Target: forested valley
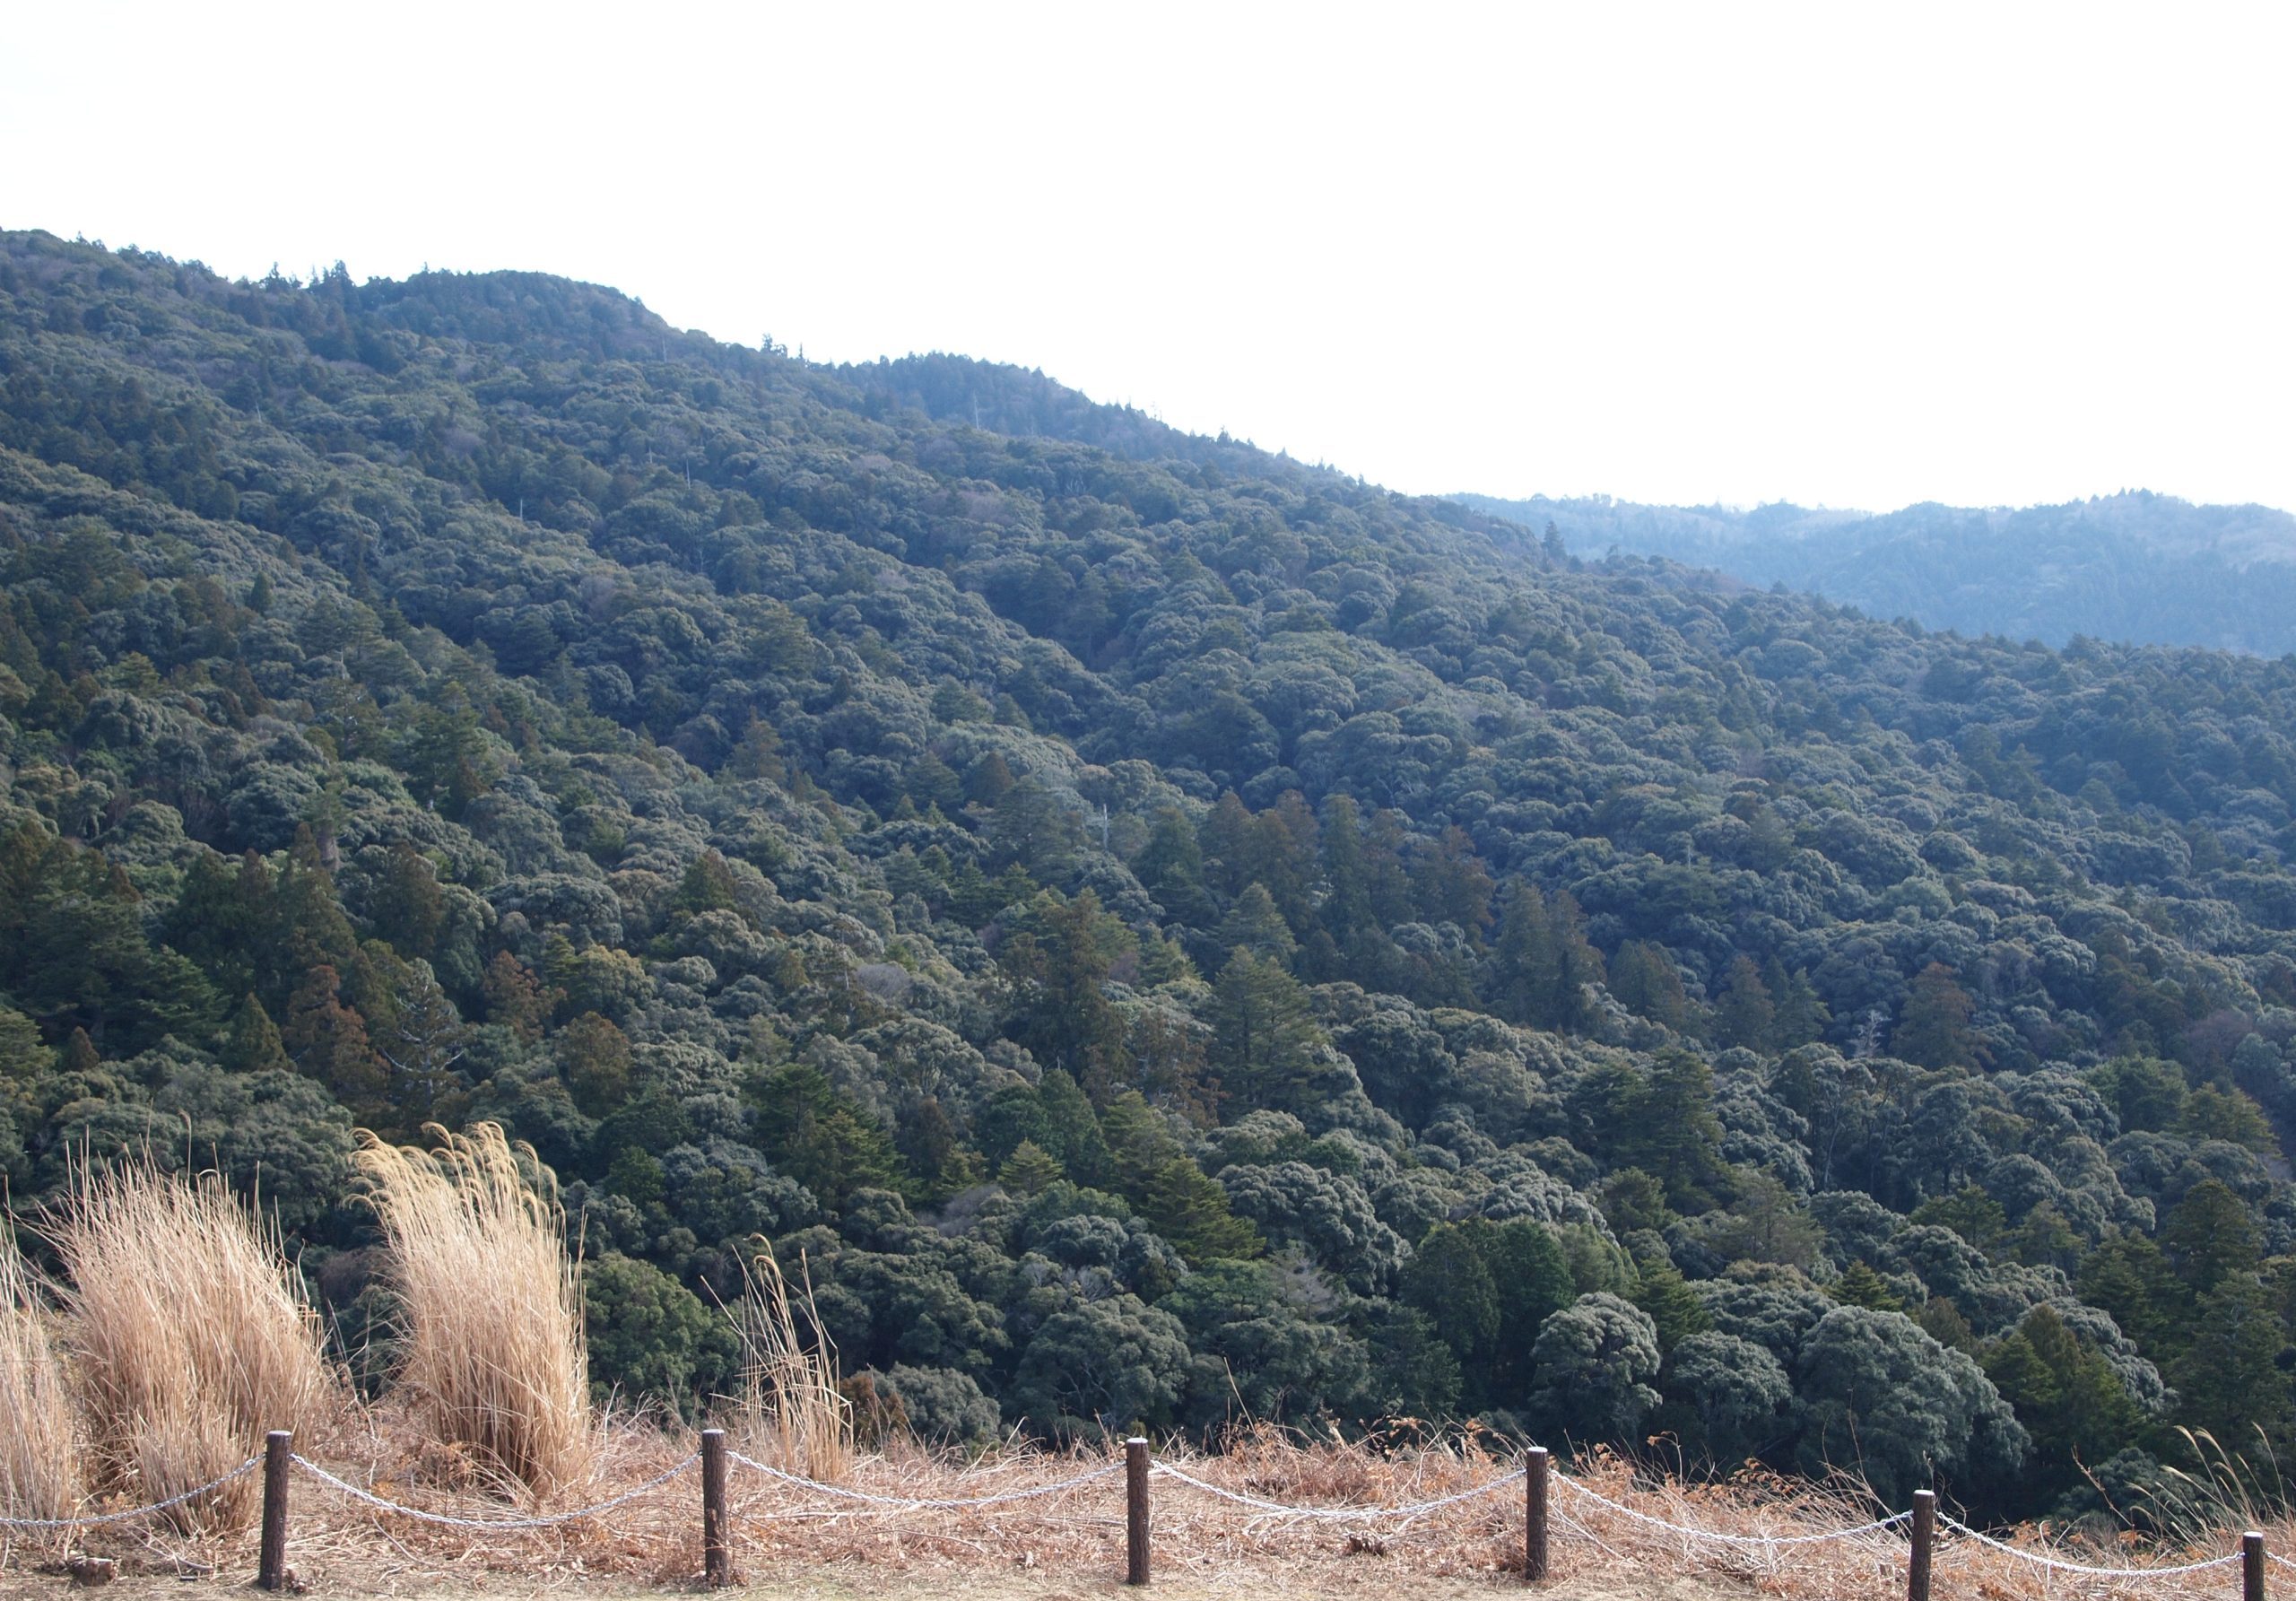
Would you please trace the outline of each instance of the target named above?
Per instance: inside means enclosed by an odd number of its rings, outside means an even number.
[[[1495,1438],[1626,1446],[1694,1469],[1854,1470],[1892,1508],[1926,1484],[1993,1518],[2127,1511],[2208,1432],[2257,1460],[2296,1448],[2296,662],[2186,650],[1960,638],[1643,559],[1579,562],[1518,525],[1096,405],[1032,372],[938,356],[839,369],[679,332],[620,293],[535,274],[227,282],[195,264],[20,232],[0,240],[0,1138],[13,1208],[33,1226],[82,1150],[217,1167],[277,1212],[348,1362],[378,1372],[390,1332],[352,1138],[498,1120],[553,1170],[580,1233],[595,1387],[693,1414],[733,1382],[721,1301],[761,1240],[813,1292],[866,1418],[957,1444],[1275,1423],[1349,1436],[1475,1423]]]

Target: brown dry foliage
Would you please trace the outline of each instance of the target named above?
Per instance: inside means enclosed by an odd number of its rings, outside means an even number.
[[[588,1400],[582,1298],[576,1265],[566,1249],[563,1212],[530,1147],[511,1145],[498,1126],[481,1122],[461,1135],[433,1126],[434,1151],[394,1147],[365,1134],[354,1159],[385,1238],[388,1281],[396,1297],[400,1353],[396,1381],[430,1438],[464,1453],[472,1474],[544,1499],[585,1479],[595,1443]]]
[[[147,1159],[132,1157],[107,1169],[82,1162],[50,1232],[70,1279],[62,1292],[68,1365],[84,1426],[91,1490],[146,1503],[166,1499],[225,1475],[258,1452],[267,1430],[311,1430],[337,1401],[332,1376],[323,1358],[320,1327],[273,1228],[212,1172],[189,1178],[164,1173]],[[186,1527],[234,1528],[253,1510],[252,1482],[245,1479],[187,1504],[172,1516]]]
[[[0,1230],[0,1513],[17,1518],[54,1518],[73,1514],[81,1499],[77,1468],[82,1443],[70,1386],[55,1339],[55,1316],[39,1283],[21,1255],[13,1229]]]
[[[808,1277],[803,1278],[794,1303],[789,1285],[770,1251],[761,1251],[744,1266],[744,1294],[728,1311],[743,1353],[740,1393],[733,1398],[732,1436],[738,1448],[789,1472],[834,1483],[850,1470],[856,1443],[853,1405],[839,1387],[836,1354],[823,1330]],[[800,1331],[799,1308],[811,1339]]]

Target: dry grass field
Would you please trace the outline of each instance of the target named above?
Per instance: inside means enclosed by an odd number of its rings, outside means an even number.
[[[900,1510],[839,1502],[735,1466],[731,1485],[737,1574],[749,1593],[831,1601],[1075,1601],[1123,1590],[1122,1477],[1112,1475],[1050,1495],[983,1510]],[[690,1471],[602,1518],[532,1533],[441,1528],[361,1509],[310,1479],[294,1481],[289,1558],[299,1582],[315,1596],[446,1597],[561,1594],[621,1598],[696,1588],[700,1564],[698,1474]],[[1153,1482],[1154,1591],[1172,1597],[1369,1597],[1398,1589],[1433,1601],[1521,1594],[1522,1502],[1517,1482],[1412,1520],[1309,1521],[1256,1512],[1160,1477]],[[1902,1545],[1889,1538],[1762,1551],[1692,1541],[1587,1504],[1557,1487],[1553,1579],[1537,1593],[1564,1601],[1708,1601],[1762,1596],[1797,1601],[1859,1601],[1903,1596]],[[1455,1447],[1390,1455],[1263,1437],[1218,1459],[1183,1459],[1189,1471],[1232,1490],[1295,1505],[1394,1506],[1500,1480],[1505,1464]],[[83,1553],[118,1561],[117,1593],[185,1595],[184,1580],[244,1587],[255,1570],[254,1531],[190,1534],[131,1525],[91,1533],[78,1542],[10,1551],[0,1595],[56,1595],[70,1584],[65,1562]],[[1861,1522],[1855,1508],[1804,1490],[1758,1483],[1724,1490],[1639,1484],[1622,1464],[1594,1465],[1583,1481],[1643,1514],[1709,1530],[1787,1536]],[[2043,1573],[1996,1553],[1965,1546],[1941,1551],[1935,1594],[1993,1601],[2053,1601],[2092,1597],[2230,1597],[2239,1594],[2237,1572],[2223,1568],[2176,1579],[2100,1581]],[[405,1429],[385,1418],[354,1461],[341,1434],[318,1449],[335,1472],[404,1504],[481,1518],[514,1518],[525,1508],[457,1483],[454,1458],[410,1442]],[[900,1448],[853,1462],[842,1487],[909,1499],[978,1495],[1056,1483],[1110,1459],[1029,1454],[966,1468]],[[632,1426],[601,1432],[590,1476],[549,1505],[580,1505],[637,1484],[684,1458],[692,1440]],[[2141,1555],[2083,1550],[2068,1556],[2137,1562]]]
[[[817,1570],[798,1569],[744,1577],[740,1595],[760,1601],[1117,1601],[1132,1595],[1113,1575],[1068,1580],[1030,1573],[951,1573],[932,1570],[886,1571],[857,1564]],[[311,1594],[395,1601],[474,1601],[474,1597],[567,1597],[584,1601],[657,1601],[666,1592],[614,1578],[559,1572],[510,1579],[430,1579],[327,1573],[317,1575]],[[1279,1595],[1306,1601],[1354,1601],[1376,1584],[1395,1585],[1394,1574],[1367,1571],[1356,1576],[1274,1584],[1269,1574],[1240,1568],[1211,1577],[1178,1576],[1155,1583],[1152,1594],[1174,1601],[1228,1601]],[[1544,1601],[1737,1601],[1757,1593],[1747,1587],[1631,1577],[1628,1583],[1560,1580],[1535,1592]],[[1523,1594],[1518,1579],[1424,1579],[1409,1584],[1411,1601],[1497,1601]],[[127,1574],[113,1583],[106,1593],[118,1601],[185,1601],[185,1586],[173,1578]],[[72,1588],[68,1577],[13,1571],[0,1577],[0,1598],[53,1597]]]

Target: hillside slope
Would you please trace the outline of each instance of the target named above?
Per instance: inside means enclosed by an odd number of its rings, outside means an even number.
[[[2139,491],[2056,506],[1974,510],[1926,503],[1880,516],[1774,505],[1751,510],[1645,507],[1605,500],[1502,500],[1468,494],[1462,502],[1541,531],[1552,521],[1571,553],[1591,560],[1616,551],[1716,569],[1752,585],[1807,590],[1880,617],[1909,617],[1929,627],[2064,646],[2078,636],[2126,643],[2212,647],[2277,657],[2296,650],[2296,517],[2261,506],[2202,506]]]
[[[1322,1428],[1469,1415],[1556,1440],[1670,1439],[1685,1461],[1857,1469],[1891,1505],[1934,1477],[1984,1512],[2099,1510],[2083,1463],[2126,1507],[2192,1425],[2295,1445],[2296,1216],[2283,1157],[2296,1025],[2296,665],[2214,654],[1944,638],[1655,562],[1553,568],[1517,526],[1101,408],[1032,374],[940,357],[833,370],[676,332],[620,294],[534,274],[229,283],[198,267],[18,233],[0,237],[0,1140],[20,1204],[54,1192],[74,1143],[161,1142],[262,1182],[352,1350],[385,1310],[344,1167],[351,1130],[498,1118],[553,1166],[585,1231],[595,1377],[692,1407],[729,1382],[726,1336],[708,1308],[755,1236],[805,1262],[869,1417],[959,1438],[1220,1427],[1245,1414]]]

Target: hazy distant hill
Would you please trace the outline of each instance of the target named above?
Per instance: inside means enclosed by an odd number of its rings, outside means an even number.
[[[1926,503],[1882,516],[1775,504],[1747,512],[1718,507],[1665,508],[1596,499],[1507,500],[1462,494],[1463,503],[1540,528],[1552,520],[1573,555],[1599,556],[1613,549],[1716,568],[1753,584],[1807,589],[1881,617],[1909,616],[1927,626],[2062,644],[2080,634],[2114,641],[2219,647],[2276,657],[2296,648],[2296,517],[2262,506],[2201,506],[2140,491],[2058,506],[1974,510]]]

